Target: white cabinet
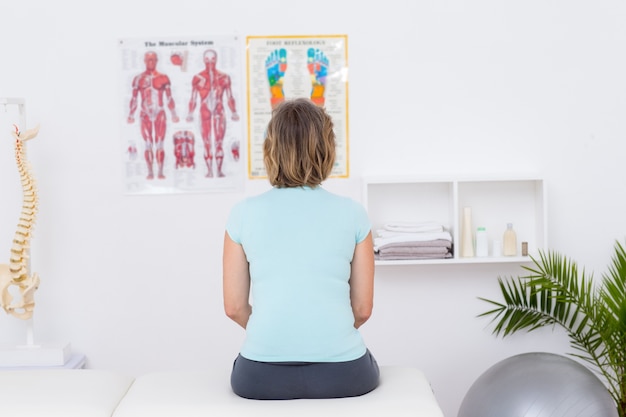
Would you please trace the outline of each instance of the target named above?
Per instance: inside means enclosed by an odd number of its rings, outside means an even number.
[[[543,179],[530,177],[486,178],[430,178],[384,177],[364,177],[363,201],[368,211],[374,235],[378,229],[382,229],[386,223],[402,221],[413,222],[433,221],[442,224],[452,234],[453,250],[453,257],[445,259],[409,260],[377,260],[376,265],[441,264],[514,262],[522,263],[531,261],[529,256],[522,256],[522,242],[527,242],[529,255],[538,255],[538,250],[547,247],[546,202],[546,187]],[[464,207],[471,207],[473,232],[479,227],[484,227],[487,232],[490,250],[488,257],[461,257],[461,224]],[[494,241],[502,242],[507,223],[512,223],[517,235],[517,256],[492,256],[491,249]]]

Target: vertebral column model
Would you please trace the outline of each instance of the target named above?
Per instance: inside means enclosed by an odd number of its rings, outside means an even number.
[[[200,109],[201,125],[201,133],[204,145],[204,157],[207,167],[207,177],[213,177],[212,161],[215,156],[217,174],[218,178],[224,176],[222,169],[224,155],[223,144],[226,128],[225,110],[223,100],[225,94],[231,114],[231,118],[234,122],[239,120],[234,99],[232,94],[230,76],[216,69],[217,53],[213,50],[205,50],[203,57],[206,69],[194,76],[192,80],[192,92],[189,104],[188,122],[193,121],[193,113],[196,107],[198,95],[201,101]],[[215,140],[215,154],[213,154],[212,135]]]
[[[7,313],[21,319],[28,319],[32,317],[35,305],[34,294],[40,284],[40,279],[36,273],[30,274],[29,255],[31,232],[35,222],[38,201],[35,183],[30,170],[30,165],[26,159],[26,155],[24,147],[24,142],[35,137],[39,130],[38,126],[21,134],[17,128],[13,134],[15,141],[15,156],[23,190],[23,204],[11,251],[9,264],[0,264],[0,288],[1,294],[0,299],[2,307]],[[19,289],[21,300],[14,302],[13,297],[9,290],[13,285]]]
[[[167,106],[171,112],[173,123],[180,121],[175,110],[175,103],[172,96],[170,80],[168,76],[157,71],[156,67],[158,59],[155,52],[147,52],[144,57],[146,70],[134,78],[132,84],[132,97],[130,103],[130,110],[127,123],[134,123],[134,114],[137,108],[139,98],[141,98],[140,118],[141,122],[141,132],[145,145],[145,158],[148,169],[147,179],[154,179],[153,163],[156,150],[156,156],[158,171],[157,176],[161,179],[165,178],[163,169],[165,154],[163,145],[166,132],[166,114],[164,108],[164,95],[167,102]]]

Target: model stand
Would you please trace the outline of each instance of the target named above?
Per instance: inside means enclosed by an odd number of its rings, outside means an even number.
[[[54,366],[63,365],[70,357],[70,344],[52,345],[43,345],[35,344],[34,329],[32,318],[35,306],[34,295],[39,286],[40,280],[38,274],[31,271],[30,252],[30,243],[32,236],[32,230],[35,223],[38,206],[38,198],[36,186],[26,154],[26,142],[36,137],[39,131],[39,127],[22,131],[20,127],[26,127],[25,101],[21,98],[0,98],[0,105],[9,106],[17,106],[20,121],[19,125],[15,125],[12,134],[15,142],[15,159],[20,177],[23,195],[22,208],[12,243],[8,264],[0,264],[0,305],[6,313],[24,321],[26,328],[26,343],[22,345],[0,347],[0,367],[13,366]]]

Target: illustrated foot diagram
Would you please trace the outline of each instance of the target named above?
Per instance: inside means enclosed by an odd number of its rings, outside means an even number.
[[[318,49],[310,48],[307,52],[307,66],[311,79],[312,84],[311,95],[311,99],[317,106],[323,106],[325,102],[325,91],[326,79],[328,72],[328,59],[323,52]]]
[[[282,48],[274,51],[267,58],[265,63],[266,71],[270,89],[270,100],[272,109],[282,102],[284,101],[283,79],[287,68],[287,53],[286,49]]]

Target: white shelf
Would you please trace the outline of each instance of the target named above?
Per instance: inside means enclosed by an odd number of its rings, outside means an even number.
[[[514,256],[508,257],[502,256],[500,257],[485,257],[463,258],[437,259],[413,260],[376,260],[375,263],[378,266],[386,266],[419,265],[446,265],[461,264],[508,263],[532,263],[530,256]]]
[[[546,188],[544,179],[528,176],[499,178],[495,177],[449,178],[444,177],[428,178],[396,177],[366,177],[363,182],[364,202],[372,223],[373,232],[383,227],[385,223],[397,221],[433,221],[443,224],[450,232],[453,238],[453,257],[448,259],[408,260],[377,260],[376,265],[453,264],[505,263],[522,263],[531,262],[530,256],[469,257],[460,257],[461,237],[460,231],[461,217],[464,207],[471,207],[474,233],[477,227],[485,227],[489,236],[490,248],[494,240],[501,241],[507,223],[512,223],[517,235],[518,252],[521,256],[521,242],[528,242],[529,253],[534,256],[543,248],[547,247]]]

